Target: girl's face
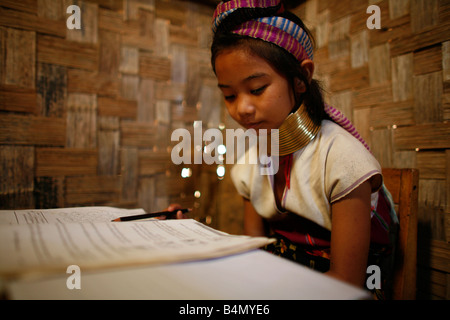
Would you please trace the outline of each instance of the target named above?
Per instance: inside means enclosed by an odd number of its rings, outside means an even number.
[[[271,66],[267,61],[243,48],[226,49],[218,55],[215,61],[215,70],[218,81],[218,85],[224,96],[227,109],[232,118],[242,126],[247,129],[253,128],[257,131],[260,129],[278,129],[293,108],[295,103],[294,93],[287,79]]]

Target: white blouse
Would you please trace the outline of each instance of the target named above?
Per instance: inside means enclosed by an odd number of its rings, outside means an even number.
[[[340,126],[331,121],[323,120],[321,128],[315,138],[306,146],[293,154],[293,161],[291,170],[290,187],[285,193],[282,202],[283,209],[299,215],[312,221],[331,231],[331,203],[344,197],[364,182],[370,180],[372,187],[372,205],[376,205],[377,197],[377,192],[382,185],[381,168],[378,162],[362,143]],[[231,171],[231,176],[237,190],[244,198],[249,199],[258,214],[265,218],[270,218],[278,213],[274,195],[274,175],[262,175],[258,164],[235,164]],[[246,152],[257,152],[254,146]]]

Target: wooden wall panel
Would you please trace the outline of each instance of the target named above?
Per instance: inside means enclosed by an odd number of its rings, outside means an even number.
[[[38,177],[44,176],[49,177],[62,176],[95,175],[97,172],[97,167],[98,159],[96,149],[90,149],[46,148],[36,148],[35,165],[35,176]]]
[[[79,69],[69,69],[67,72],[67,91],[70,92],[83,93],[87,93],[96,94],[104,96],[111,96],[115,97],[119,95],[120,89],[120,79],[117,77],[113,77],[106,73],[93,72]]]
[[[133,100],[129,100],[117,98],[102,97],[98,97],[98,114],[102,116],[113,116],[123,118],[127,118],[136,119],[137,113],[137,102]]]
[[[120,160],[119,156],[120,150],[120,138],[119,117],[112,117],[98,116],[98,175],[112,175],[112,176],[120,174]]]
[[[71,148],[95,148],[97,144],[97,104],[95,95],[83,94],[72,94],[74,93],[68,95],[67,104],[67,134],[66,147]]]
[[[38,4],[37,0],[26,0],[22,1],[8,0],[2,0],[2,6],[9,8],[14,9],[18,11],[22,11],[34,14],[37,12],[38,8]]]
[[[35,164],[34,155],[34,147],[28,146],[0,146],[0,160],[1,164],[0,169],[0,176],[2,177],[0,187],[0,194],[5,195],[11,195],[17,193],[33,192],[34,175],[33,173]]]
[[[39,34],[37,38],[37,61],[44,63],[53,64],[93,71],[97,70],[99,60],[98,49],[98,45],[87,43],[82,43],[54,37],[46,35]]]
[[[129,146],[147,148],[152,148],[156,142],[155,135],[156,137],[156,129],[151,123],[141,122],[125,121],[121,121],[120,127],[121,131],[121,144],[124,146]]]
[[[46,19],[36,15],[34,11],[33,13],[11,10],[0,7],[0,25],[9,27],[14,28],[39,32],[39,33],[51,35],[59,37],[64,37],[66,34],[66,27],[64,21],[60,20]]]
[[[396,149],[446,149],[450,148],[450,139],[448,139],[450,132],[450,123],[435,123],[431,124],[426,124],[404,127],[400,127],[395,130],[394,138],[394,142]]]
[[[35,114],[37,114],[38,109],[37,100],[37,95],[35,89],[23,88],[18,86],[12,85],[0,85],[0,110],[4,111],[21,112]]]
[[[64,177],[49,177],[44,176],[40,177],[35,177],[34,187],[33,194],[33,198],[34,206],[31,202],[22,208],[30,208],[30,207],[46,209],[47,208],[60,208],[65,206],[65,194]]]
[[[160,173],[164,173],[171,168],[170,159],[170,155],[165,150],[161,151],[145,150],[141,150],[138,155],[139,159],[138,164],[139,162],[139,175],[147,175],[151,176]]]
[[[124,200],[133,201],[137,201],[138,181],[138,149],[135,147],[125,147],[121,149],[120,160],[121,158],[121,175],[123,183],[121,190],[121,196]]]
[[[442,72],[435,72],[414,76],[413,88],[414,88],[415,101],[414,106],[415,120],[417,124],[432,123],[437,123],[442,122],[442,95],[443,91]]]
[[[119,203],[121,188],[121,180],[120,176],[85,176],[83,177],[67,177],[65,189],[67,205],[72,206],[99,204],[104,204]]]
[[[100,73],[107,74],[114,77],[117,77],[119,70],[120,61],[121,55],[121,38],[120,34],[101,29],[100,34],[101,37],[99,43],[99,61],[98,70]]]
[[[10,114],[3,114],[0,118],[0,144],[40,145],[64,146],[66,142],[66,124],[65,120],[58,118],[50,118],[29,116]]]
[[[442,60],[443,76],[443,80],[445,81],[449,81],[450,79],[450,41],[447,41],[442,43]]]
[[[35,88],[36,66],[36,58],[35,54],[36,48],[36,33],[33,31],[25,31],[11,28],[7,28],[4,34],[4,42],[6,51],[5,60],[2,64],[4,68],[3,78],[3,83],[6,84],[15,85],[28,88]]]
[[[164,57],[160,57],[149,54],[141,54],[139,61],[139,70],[140,75],[144,78],[151,78],[164,81],[166,80],[170,80],[171,76],[171,64],[170,60]]]
[[[393,101],[402,101],[410,99],[413,99],[413,70],[414,62],[412,53],[409,53],[392,58],[392,79]]]
[[[39,63],[37,71],[36,89],[38,96],[39,114],[48,117],[56,117],[63,118],[66,113],[67,85],[67,69],[61,66]]]

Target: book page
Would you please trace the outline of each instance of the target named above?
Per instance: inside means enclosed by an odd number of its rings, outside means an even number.
[[[0,210],[0,224],[23,224],[46,223],[52,223],[91,222],[109,222],[112,220],[120,217],[145,213],[144,209],[125,209],[103,206],[94,206],[90,207],[79,207],[55,209],[40,209],[18,210]]]
[[[210,228],[192,219],[181,220],[157,220],[133,222],[83,223],[36,223],[9,225],[0,225],[0,275],[13,277],[27,274],[53,272],[64,272],[69,265],[78,265],[82,270],[135,265],[175,262],[219,257],[261,247],[271,242],[269,238],[238,236],[230,235]]]

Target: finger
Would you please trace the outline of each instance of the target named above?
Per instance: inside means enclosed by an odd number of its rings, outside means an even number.
[[[179,219],[186,219],[186,215],[185,214],[184,215],[182,211],[178,211],[176,215],[176,218]]]
[[[178,209],[179,209],[183,208],[178,204],[170,204],[167,209],[167,211],[174,211]]]

